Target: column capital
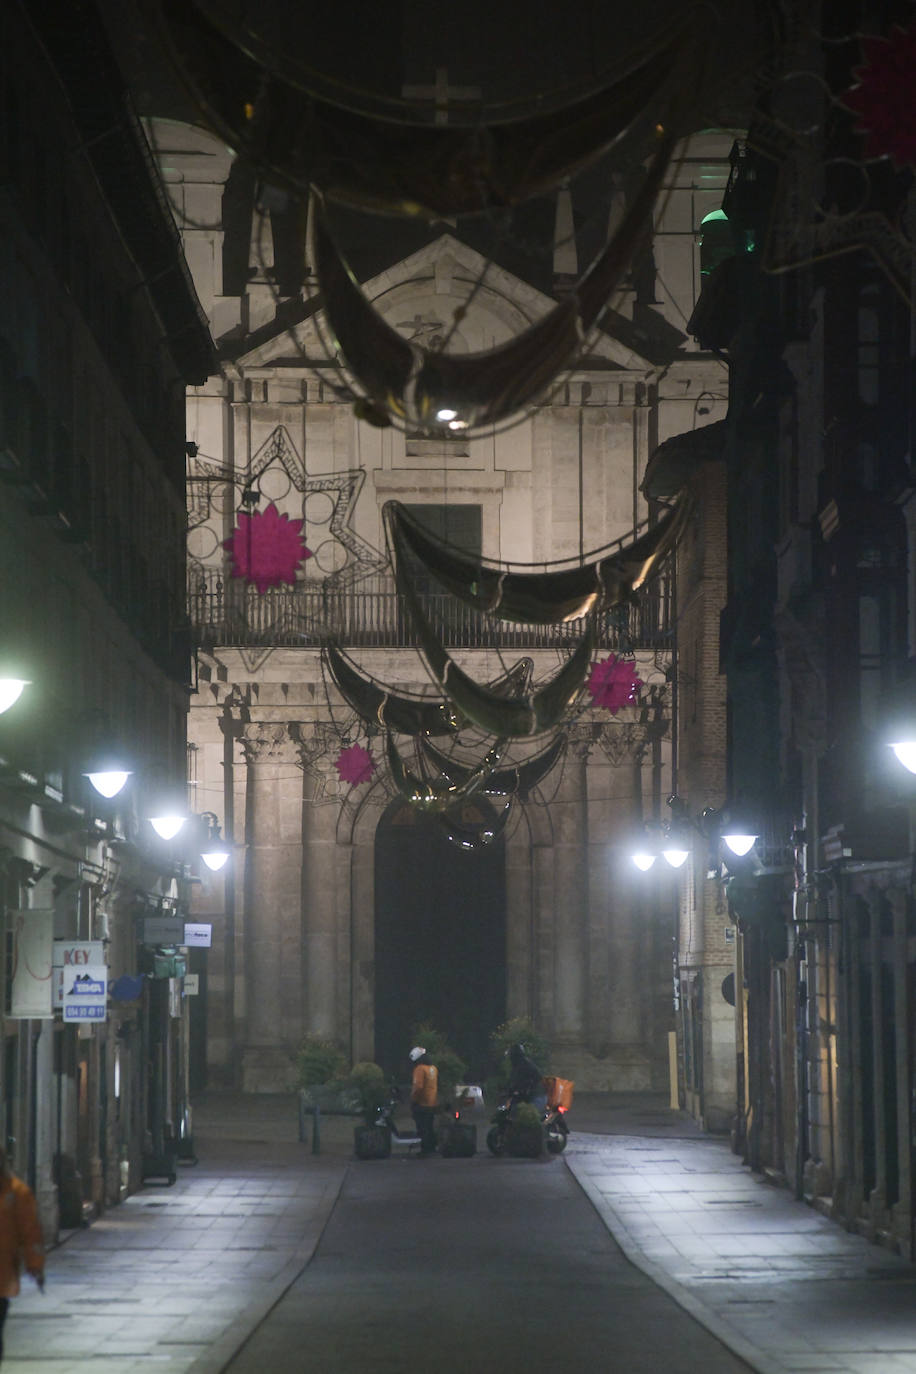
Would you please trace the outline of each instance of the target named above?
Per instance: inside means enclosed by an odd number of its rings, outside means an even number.
[[[292,734],[290,722],[281,721],[259,721],[246,723],[240,735],[240,741],[246,763],[250,764],[292,762],[296,761],[297,743]]]

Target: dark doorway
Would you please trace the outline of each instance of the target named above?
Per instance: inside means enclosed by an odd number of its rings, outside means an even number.
[[[505,847],[502,838],[469,853],[451,842],[434,816],[426,815],[399,799],[386,810],[377,829],[375,851],[375,1057],[388,1074],[404,1078],[413,1027],[426,1021],[440,1030],[467,1064],[470,1077],[479,1079],[486,1073],[489,1033],[505,1019],[506,954],[505,913]],[[493,812],[484,798],[466,803],[463,821],[469,825],[492,819]]]

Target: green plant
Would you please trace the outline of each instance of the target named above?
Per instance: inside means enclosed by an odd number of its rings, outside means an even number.
[[[449,1102],[454,1098],[456,1085],[464,1081],[467,1071],[466,1064],[448,1043],[447,1036],[429,1023],[421,1023],[413,1028],[414,1043],[424,1046],[431,1061],[438,1069],[438,1094],[441,1102]]]
[[[387,1102],[387,1092],[383,1070],[377,1064],[367,1061],[362,1061],[353,1065],[347,1080],[356,1094],[366,1126],[373,1125],[378,1110]]]
[[[347,1063],[345,1055],[334,1042],[311,1033],[305,1036],[297,1056],[297,1073],[299,1086],[305,1088],[317,1085],[327,1084],[342,1077],[346,1073]]]
[[[537,1108],[532,1104],[523,1102],[516,1106],[512,1123],[518,1130],[533,1129],[540,1129],[541,1121]]]
[[[549,1043],[537,1030],[530,1018],[516,1016],[496,1028],[490,1035],[490,1047],[495,1062],[496,1080],[499,1093],[506,1093],[511,1069],[508,1052],[512,1045],[521,1044],[527,1056],[536,1064],[543,1074],[548,1074],[551,1054]]]

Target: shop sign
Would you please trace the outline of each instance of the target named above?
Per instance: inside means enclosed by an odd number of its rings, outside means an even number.
[[[199,995],[199,974],[185,974],[183,981],[183,992],[185,996],[194,996]]]
[[[152,946],[179,945],[184,944],[184,932],[185,924],[183,918],[179,916],[148,916],[143,919],[143,943]]]
[[[64,1002],[64,979],[74,971],[81,972],[91,965],[96,966],[106,963],[103,941],[77,941],[55,940],[53,944],[53,1006],[62,1009]]]
[[[181,943],[186,947],[195,947],[210,948],[212,940],[212,924],[192,923],[185,922],[184,927],[183,939]]]
[[[104,1022],[107,1012],[107,984],[108,970],[106,964],[93,964],[67,970],[64,981],[63,1016],[64,1023]]]
[[[54,916],[54,909],[27,909],[10,912],[8,928],[12,942],[9,1015],[13,1018],[50,1018],[52,1014],[52,956]]]

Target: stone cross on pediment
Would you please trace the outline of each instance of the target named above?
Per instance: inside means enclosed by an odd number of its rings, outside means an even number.
[[[401,88],[404,99],[427,103],[432,100],[435,109],[434,124],[441,126],[449,125],[449,109],[456,104],[461,103],[468,105],[482,103],[482,92],[479,87],[449,85],[447,67],[437,67],[435,73],[435,81],[433,85],[405,85]]]

